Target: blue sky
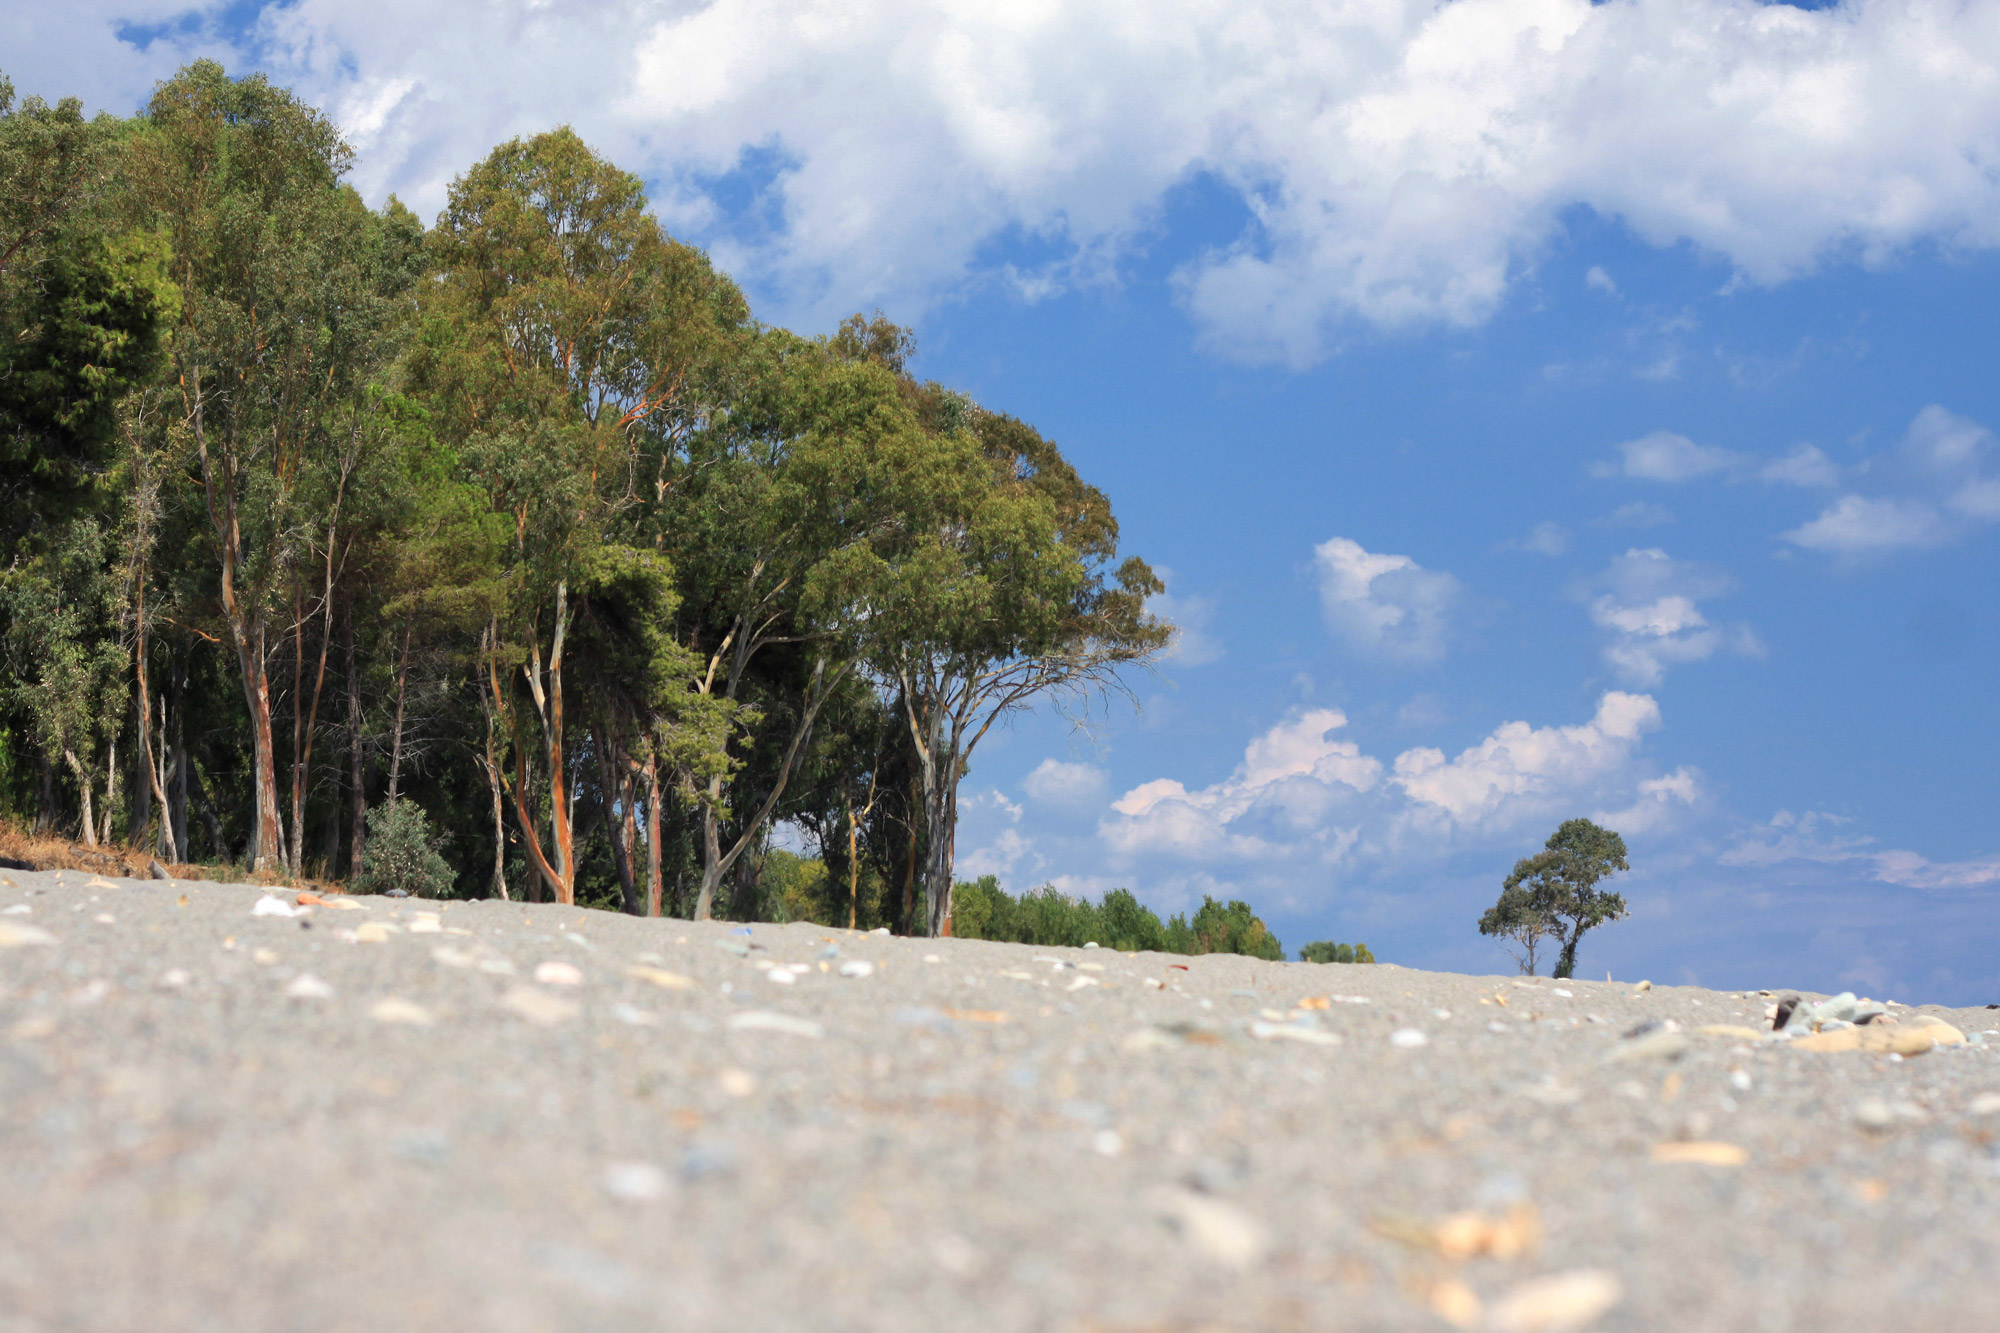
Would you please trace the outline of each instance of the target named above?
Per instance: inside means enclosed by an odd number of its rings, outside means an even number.
[[[1993,370],[2000,270],[2000,5],[1859,3],[1808,10],[1736,0],[1357,0],[1321,5],[837,3],[333,3],[213,7],[93,0],[0,17],[0,65],[26,90],[123,111],[192,53],[265,70],[331,109],[362,152],[357,184],[434,212],[450,177],[500,139],[566,120],[650,183],[661,214],[740,278],[763,317],[809,330],[876,306],[918,329],[921,371],[1041,426],[1114,501],[1128,547],[1169,572],[1168,612],[1187,629],[1173,656],[1085,735],[1053,715],[1025,719],[981,748],[963,794],[960,869],[1091,892],[1123,883],[1166,911],[1211,894],[1249,898],[1287,941],[1365,939],[1385,960],[1481,972],[1512,967],[1473,927],[1509,867],[1568,815],[1604,816],[1632,845],[1631,918],[1586,940],[1581,970],[1721,986],[1852,988],[1916,1002],[2000,1000],[1996,565],[2000,559],[2000,409]]]

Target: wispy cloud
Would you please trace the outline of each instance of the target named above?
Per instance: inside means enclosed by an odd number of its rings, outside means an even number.
[[[1630,685],[1651,689],[1662,681],[1669,666],[1703,660],[1725,651],[1748,655],[1762,654],[1761,643],[1747,625],[1713,624],[1700,610],[1700,602],[1731,592],[1735,581],[1719,570],[1676,560],[1659,548],[1633,548],[1611,561],[1601,573],[1574,586],[1577,595],[1587,601],[1593,622],[1609,634],[1604,651],[1605,660]]]
[[[1420,664],[1434,662],[1445,656],[1451,632],[1451,614],[1461,595],[1460,583],[1449,573],[1424,569],[1408,556],[1372,553],[1348,538],[1332,538],[1315,549],[1322,610],[1327,627],[1347,651],[1360,658],[1381,663]]]

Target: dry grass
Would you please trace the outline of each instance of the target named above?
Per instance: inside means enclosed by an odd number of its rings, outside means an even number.
[[[0,817],[0,856],[30,863],[38,870],[76,870],[126,878],[147,879],[155,857],[148,850],[110,843],[93,848],[66,838],[38,834],[12,821]],[[188,863],[161,863],[174,879],[265,884],[312,889],[322,892],[342,892],[344,887],[304,877],[252,873],[241,866]]]

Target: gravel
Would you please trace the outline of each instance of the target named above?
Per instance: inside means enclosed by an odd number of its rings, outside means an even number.
[[[1892,1005],[1859,1030],[1821,1009],[1829,1033],[1964,1034],[1964,1043],[1822,1050],[1768,1032],[1785,977],[1767,993],[1424,973],[1386,965],[1315,965],[895,938],[816,927],[646,921],[553,906],[299,897],[270,888],[0,870],[0,1329],[1198,1329],[1971,1329],[1992,1327],[2000,1216],[2000,1012]]]

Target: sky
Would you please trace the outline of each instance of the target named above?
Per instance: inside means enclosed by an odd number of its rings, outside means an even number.
[[[184,59],[265,72],[330,111],[358,150],[357,188],[435,214],[453,177],[503,139],[565,123],[646,182],[657,211],[743,285],[761,319],[813,333],[876,308],[917,330],[916,370],[1039,426],[1113,502],[1125,544],[1167,579],[1157,609],[1182,628],[1166,659],[1081,719],[1044,710],[986,740],[962,789],[959,873],[1091,894],[1122,884],[1164,913],[1243,897],[1291,947],[1330,937],[1403,965],[1494,974],[1514,963],[1475,927],[1513,863],[1578,814],[1625,835],[1631,915],[1584,938],[1578,973],[1730,988],[1848,989],[1909,1002],[2000,1002],[2000,614],[2000,381],[1993,372],[2000,293],[2000,0],[1866,0],[1806,8],[1741,0],[948,1],[236,0],[76,0],[0,10],[0,66],[23,91],[128,114]]]

